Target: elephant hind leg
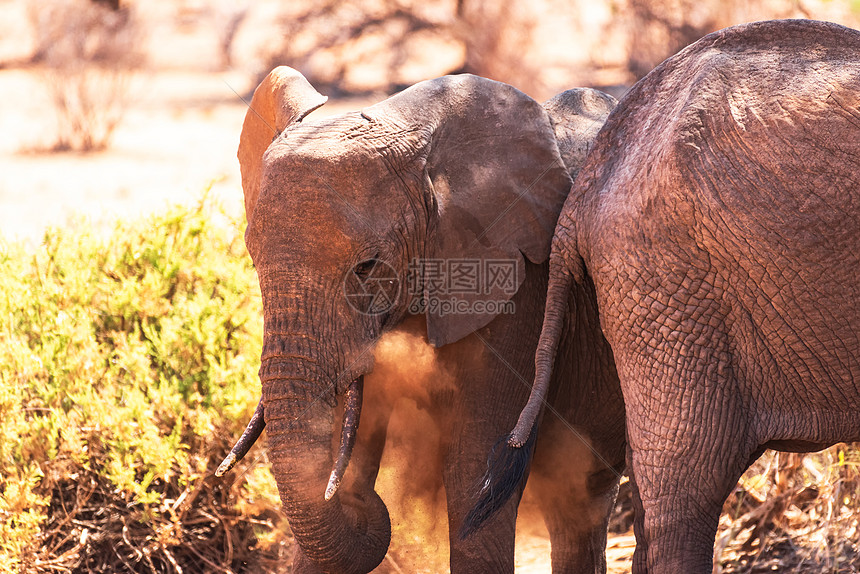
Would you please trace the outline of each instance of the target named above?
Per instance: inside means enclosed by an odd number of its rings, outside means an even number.
[[[634,551],[632,567],[632,574],[647,574],[648,570],[647,565],[647,556],[648,542],[644,532],[644,510],[632,462],[632,451],[628,444],[626,457],[627,463],[627,472],[630,483],[634,516],[633,529],[636,542],[636,546]]]
[[[550,536],[552,569],[553,574],[580,574],[605,573],[607,568],[605,555],[607,542],[608,522],[617,493],[618,479],[613,476],[604,487],[602,492],[592,492],[588,498],[574,495],[562,500],[555,496],[548,496],[544,493],[536,494]]]
[[[693,574],[708,574],[712,571],[714,541],[723,504],[759,447],[749,434],[743,408],[720,396],[716,389],[732,388],[724,378],[719,386],[713,381],[689,380],[683,384],[666,384],[666,380],[657,382],[658,389],[681,389],[681,396],[664,395],[659,405],[643,402],[629,405],[627,425],[631,456],[629,466],[635,479],[634,502],[637,513],[635,529],[638,545],[643,545],[634,560],[637,574],[642,572],[643,552],[647,552],[647,573],[652,574],[686,573]],[[640,380],[637,388],[644,388]]]
[[[575,434],[553,417],[546,417],[540,441],[537,445],[533,467],[527,488],[537,501],[549,532],[551,544],[552,572],[556,574],[590,574],[606,572],[606,550],[608,523],[615,501],[624,464],[623,460],[613,461],[614,467],[606,466],[604,456],[596,457],[582,435]]]

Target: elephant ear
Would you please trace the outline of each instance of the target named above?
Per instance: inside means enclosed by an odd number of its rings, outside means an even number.
[[[547,260],[555,224],[571,184],[556,143],[551,121],[539,103],[509,85],[470,75],[458,75],[422,82],[362,112],[364,117],[417,139],[417,149],[408,169],[421,173],[425,203],[430,206],[431,220],[422,263],[423,281],[419,282],[425,306],[429,341],[437,347],[453,342],[488,324],[497,314],[513,312],[511,300],[525,278],[525,258],[536,264]]]
[[[324,104],[328,99],[316,91],[300,72],[286,66],[279,66],[271,71],[256,89],[243,123],[237,155],[239,160],[246,213],[246,217],[250,222],[260,191],[263,155],[271,143],[286,127],[301,120],[311,112]]]
[[[574,88],[561,93],[544,103],[544,107],[550,116],[561,155],[572,179],[575,179],[588,154],[599,131],[605,122],[607,117],[617,104],[617,100],[608,94],[589,88]]]

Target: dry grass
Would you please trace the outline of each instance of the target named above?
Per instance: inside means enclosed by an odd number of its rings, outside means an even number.
[[[820,453],[805,455],[768,452],[746,473],[725,505],[715,552],[719,559],[715,572],[731,573],[784,572],[806,572],[841,574],[860,572],[858,533],[860,519],[860,452],[848,445],[838,445]]]
[[[213,478],[212,473],[219,461],[212,456],[202,477],[183,487],[176,479],[155,485],[152,489],[161,493],[162,501],[156,509],[131,502],[105,477],[85,468],[74,467],[65,461],[57,461],[55,465],[67,467],[42,481],[41,489],[50,493],[50,504],[37,547],[23,556],[19,572],[32,573],[80,572],[106,574],[122,572],[196,574],[246,572],[277,572],[292,553],[292,538],[276,505],[247,505],[248,494],[239,480],[232,483]],[[236,503],[243,498],[247,501],[244,507]],[[230,445],[221,444],[221,449],[226,452]]]

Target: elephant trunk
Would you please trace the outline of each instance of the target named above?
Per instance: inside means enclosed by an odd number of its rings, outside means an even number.
[[[322,381],[324,377],[308,377],[309,369],[276,360],[264,360],[260,373],[263,390],[263,402],[269,441],[270,454],[281,500],[292,530],[305,556],[322,572],[364,574],[374,569],[384,558],[390,541],[390,520],[384,503],[372,489],[362,492],[332,492],[326,497],[327,486],[334,477],[332,469],[333,410],[328,400],[333,394]],[[342,445],[339,467],[345,468],[349,452],[344,457]],[[355,382],[347,395],[347,402],[355,399]],[[357,424],[346,421],[353,438]]]

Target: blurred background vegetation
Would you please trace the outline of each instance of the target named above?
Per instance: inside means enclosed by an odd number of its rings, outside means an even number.
[[[859,27],[860,0],[385,0],[251,1],[0,0],[0,133],[0,356],[0,572],[282,572],[292,549],[262,444],[225,480],[214,480],[213,470],[243,428],[258,399],[257,365],[262,331],[258,285],[242,240],[241,195],[235,149],[248,95],[271,67],[285,63],[303,72],[317,88],[334,100],[320,112],[333,113],[366,105],[415,82],[448,73],[469,72],[507,82],[542,101],[572,86],[595,86],[618,96],[667,56],[714,29],[757,19],[796,17],[824,19]],[[717,542],[718,569],[725,572],[787,571],[858,572],[859,454],[855,448],[842,445],[811,456],[768,453],[744,476],[726,506]],[[423,569],[403,558],[410,543],[419,557],[423,538],[405,535],[379,571],[437,571],[443,560]],[[613,525],[628,541],[611,543],[624,551],[613,571],[629,570],[629,493],[623,488]],[[547,544],[519,564],[519,572],[548,571]],[[201,199],[198,189],[212,179],[212,190]],[[380,476],[398,479],[395,470],[384,469]],[[80,211],[91,218],[62,219]]]
[[[618,95],[668,56],[707,33],[736,23],[775,18],[816,18],[854,25],[860,16],[860,0],[530,0],[346,0],[241,2],[190,0],[172,3],[125,0],[49,0],[23,8],[30,36],[22,43],[19,29],[13,49],[0,47],[0,65],[41,67],[58,117],[57,137],[50,149],[100,150],[106,146],[121,115],[129,74],[146,65],[156,68],[189,66],[214,70],[239,69],[252,76],[251,89],[274,65],[287,64],[299,70],[321,91],[331,97],[389,94],[421,80],[449,73],[472,73],[512,84],[541,101],[572,86],[597,86]]]

